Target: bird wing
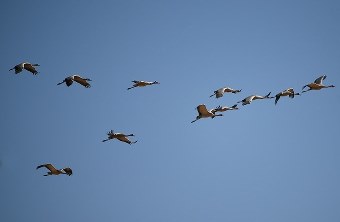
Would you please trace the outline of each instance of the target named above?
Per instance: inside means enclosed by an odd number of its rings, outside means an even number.
[[[91,87],[91,85],[83,78],[77,75],[74,75],[73,78],[73,80],[82,85],[86,87],[87,88]]]
[[[247,97],[244,99],[246,102],[251,102],[256,96],[257,95],[252,95]]]
[[[134,80],[131,82],[136,83],[142,82],[143,81]]]
[[[15,69],[15,74],[16,74],[20,73],[23,69],[21,65],[22,64],[20,64],[16,65],[13,69]]]
[[[293,88],[289,88],[285,91],[291,92],[289,93],[294,93],[294,89]]]
[[[73,84],[73,80],[71,78],[67,78],[66,77],[65,82],[67,86],[71,86]]]
[[[117,139],[123,142],[131,144],[130,143],[132,142],[124,135],[120,135],[116,137]]]
[[[216,91],[216,98],[219,98],[223,96],[224,92],[224,88],[222,88],[217,90]]]
[[[226,92],[233,92],[234,90],[233,89],[229,87],[227,87],[223,88],[223,91]]]
[[[72,172],[73,173],[71,168],[67,167],[68,168],[63,168],[63,170],[66,174],[70,176],[71,174],[72,176]]]
[[[202,105],[197,106],[197,110],[199,114],[200,113],[202,115],[208,114],[209,112],[204,104],[200,104]]]
[[[281,94],[281,93],[280,93],[276,95],[275,98],[275,106],[280,98]]]
[[[49,164],[44,164],[37,166],[36,170],[37,169],[38,169],[42,167],[45,167],[53,173],[54,172],[58,172],[58,171],[52,164],[48,163]]]
[[[25,69],[30,72],[34,75],[36,75],[38,72],[36,70],[32,65],[33,64],[27,63],[24,64],[24,69]]]
[[[293,88],[290,88],[286,90],[290,93],[289,96],[290,98],[294,98],[295,94],[295,93]]]
[[[326,77],[328,76],[324,75],[322,76],[321,76],[314,81],[314,83],[318,84],[322,84],[322,82],[325,78],[326,80]]]

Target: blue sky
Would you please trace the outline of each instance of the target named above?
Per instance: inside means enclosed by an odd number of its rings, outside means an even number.
[[[282,221],[336,222],[340,220],[340,150],[339,134],[340,30],[340,4],[336,1],[128,1],[42,1],[4,1],[1,8],[0,19],[2,30],[0,49],[2,53],[0,88],[1,93],[0,192],[0,221],[118,221],[122,222],[191,221],[277,222]],[[306,84],[323,74],[328,75],[325,84],[335,84],[336,88],[309,92],[293,99],[281,98],[276,107],[273,100],[259,100],[214,119],[205,119],[190,123],[196,116],[196,105],[204,103],[209,109],[223,104],[229,106],[252,94],[277,93],[292,86],[297,92]],[[70,166],[75,175],[43,177],[44,169],[35,170],[36,166],[44,163],[51,163],[59,168]],[[105,143],[101,143],[110,129],[120,132],[136,134],[137,144],[130,145],[113,140]],[[75,84],[70,87],[55,85],[71,74],[78,74],[93,80],[90,90]],[[38,76],[34,76],[25,71],[17,75],[7,71],[22,60],[40,64]],[[209,98],[213,91],[224,86],[241,89],[242,93],[227,95],[219,99]],[[132,80],[158,81],[162,84],[126,91]]]

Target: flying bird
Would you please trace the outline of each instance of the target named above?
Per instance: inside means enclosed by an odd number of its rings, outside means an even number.
[[[46,176],[54,175],[67,174],[69,176],[73,175],[72,174],[72,169],[68,167],[61,169],[56,169],[52,164],[48,163],[49,164],[44,164],[37,166],[36,170],[37,169],[44,167],[46,168],[51,172],[46,172],[48,173],[43,176]]]
[[[65,83],[68,87],[72,85],[74,81],[82,85],[87,88],[89,88],[92,86],[86,81],[92,81],[91,79],[80,77],[82,76],[76,75],[72,75],[68,77],[67,77],[61,82],[56,85],[59,85]]]
[[[223,87],[225,88],[221,88],[213,92],[215,93],[210,96],[211,97],[216,96],[214,97],[219,98],[223,96],[225,92],[226,93],[233,93],[235,94],[241,92],[241,90],[237,90],[227,87]]]
[[[191,121],[191,123],[192,123],[202,118],[206,118],[210,117],[213,118],[217,116],[224,116],[221,114],[216,114],[214,113],[214,109],[208,111],[205,105],[206,104],[201,104],[197,106],[198,115],[197,115],[195,120]]]
[[[319,90],[323,88],[332,88],[336,86],[332,85],[328,85],[328,86],[323,84],[323,80],[325,80],[327,76],[325,75],[323,75],[318,78],[312,83],[306,84],[308,85],[303,86],[302,90],[304,90],[300,93],[304,93],[311,90]],[[309,87],[309,89],[305,90],[303,89],[306,87]]]
[[[270,92],[265,96],[253,95],[249,96],[242,100],[237,102],[237,103],[241,103],[241,101],[243,106],[249,104],[254,100],[261,99],[270,99],[275,97],[270,97],[271,92]]]
[[[299,93],[295,93],[293,88],[289,88],[285,90],[277,94],[276,93],[275,100],[275,105],[276,105],[281,96],[289,96],[289,98],[294,98],[295,95],[302,95]]]
[[[112,130],[107,133],[108,139],[101,140],[103,141],[101,142],[105,142],[112,139],[118,139],[120,141],[130,144],[130,145],[135,143],[138,141],[131,141],[127,138],[130,136],[136,136],[133,134],[128,134],[128,135],[121,133],[114,133],[113,130]]]
[[[30,72],[34,75],[37,75],[38,73],[38,72],[35,68],[35,66],[41,66],[38,64],[32,64],[27,62],[23,62],[23,63],[18,64],[9,70],[10,71],[14,69],[15,70],[15,74],[17,74],[23,71],[23,69],[24,69]]]
[[[231,110],[238,110],[239,108],[238,109],[237,104],[233,105],[232,107],[222,106],[224,107],[220,106],[219,106],[212,110],[212,113],[216,114],[214,113],[219,112],[223,112]]]
[[[134,83],[132,87],[127,88],[127,90],[129,90],[136,87],[144,87],[149,85],[160,84],[160,83],[156,81],[152,82],[142,81],[133,80],[132,82]]]

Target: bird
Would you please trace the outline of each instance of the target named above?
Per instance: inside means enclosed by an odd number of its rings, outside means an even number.
[[[143,81],[133,80],[132,82],[134,83],[132,87],[127,88],[127,90],[129,90],[136,87],[142,87],[155,84],[160,84],[160,83],[156,81],[152,82]]]
[[[63,81],[57,84],[58,85],[65,83],[68,87],[72,85],[74,81],[82,85],[87,88],[89,88],[92,86],[86,81],[92,81],[91,79],[80,77],[82,76],[76,75],[72,75],[67,77],[63,80]]]
[[[103,141],[101,142],[105,142],[112,139],[117,139],[123,142],[130,144],[130,145],[135,143],[138,141],[131,141],[126,137],[132,136],[136,136],[133,134],[128,134],[128,135],[121,133],[114,133],[113,129],[112,131],[111,129],[107,134],[108,135],[108,139],[101,140]]]
[[[275,97],[270,97],[271,92],[270,92],[265,96],[253,95],[249,96],[242,100],[237,102],[237,103],[241,103],[241,101],[243,106],[249,104],[254,100],[261,99],[270,99]]]
[[[216,90],[213,92],[215,93],[210,96],[211,97],[216,96],[214,97],[218,98],[222,97],[224,93],[233,93],[235,94],[241,92],[241,90],[235,90],[231,88],[227,87],[222,87],[224,88],[221,88],[217,90]]]
[[[219,106],[212,110],[212,113],[216,114],[214,113],[219,112],[224,112],[230,110],[238,110],[239,108],[238,109],[237,104],[233,105],[232,107],[222,106],[224,107],[220,106]]]
[[[37,75],[38,73],[38,72],[35,68],[35,66],[41,66],[38,64],[32,64],[28,62],[23,62],[19,64],[18,64],[9,70],[10,71],[14,69],[15,70],[15,74],[17,74],[23,71],[23,69],[25,69],[30,72],[34,75]]]
[[[275,105],[276,105],[281,96],[289,96],[290,98],[294,98],[295,95],[302,95],[299,93],[295,93],[293,88],[289,88],[285,90],[277,94],[276,93],[275,100]]]
[[[52,164],[48,163],[47,164],[43,164],[36,167],[36,169],[42,168],[43,167],[47,168],[50,172],[46,172],[48,173],[43,176],[57,175],[64,174],[65,174],[69,176],[71,176],[73,172],[72,173],[72,169],[68,167],[61,169],[56,169]]]
[[[328,86],[323,84],[323,80],[325,80],[327,76],[325,75],[323,75],[319,77],[312,83],[310,83],[304,86],[303,86],[302,90],[304,90],[300,93],[304,93],[311,90],[319,90],[323,88],[332,88],[336,86],[332,85],[328,85]],[[305,90],[303,89],[306,87],[309,87],[309,89]]]
[[[201,104],[197,106],[198,115],[197,115],[195,120],[191,121],[191,123],[192,123],[202,118],[206,118],[210,117],[213,118],[217,116],[224,116],[221,114],[217,114],[213,113],[214,109],[208,111],[205,105],[206,104]]]

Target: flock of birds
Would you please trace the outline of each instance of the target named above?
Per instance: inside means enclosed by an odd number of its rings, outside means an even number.
[[[303,86],[301,93],[295,93],[294,88],[289,88],[283,91],[278,93],[274,96],[270,96],[271,92],[264,96],[256,95],[251,95],[236,103],[242,103],[243,106],[250,104],[252,101],[260,99],[271,99],[275,98],[275,106],[280,98],[286,96],[293,99],[297,95],[301,95],[301,94],[311,90],[319,90],[325,88],[332,88],[336,86],[332,85],[324,85],[322,81],[326,79],[326,75],[322,75],[316,79],[312,82]],[[219,106],[213,109],[208,110],[204,104],[201,104],[196,107],[198,114],[195,120],[191,121],[192,123],[202,118],[214,118],[217,116],[223,116],[223,114],[217,114],[217,112],[223,112],[231,110],[238,110],[237,104],[230,107],[225,106],[223,107]],[[223,97],[224,93],[231,93],[235,94],[241,92],[241,90],[236,90],[228,87],[224,87],[215,91],[210,97],[214,96],[217,98]],[[307,86],[308,90],[304,90]]]
[[[302,91],[296,94],[293,88],[289,88],[283,91],[278,93],[274,96],[270,96],[271,92],[264,96],[256,95],[251,95],[236,103],[240,103],[244,106],[250,104],[255,100],[264,99],[271,99],[275,98],[275,106],[280,98],[286,96],[293,98],[297,95],[313,90],[320,90],[324,88],[332,88],[336,86],[332,85],[324,85],[322,81],[326,79],[326,75],[322,75],[316,79],[312,82],[307,84],[302,87]],[[198,114],[195,120],[190,122],[193,123],[200,119],[205,118],[214,118],[217,116],[223,116],[222,112],[233,110],[238,110],[238,104],[236,104],[230,107],[224,106],[219,106],[213,109],[208,110],[205,104],[201,104],[196,107]],[[48,163],[37,166],[36,170],[37,169],[44,167],[49,170],[44,176],[56,175],[65,174],[71,176],[73,172],[71,168],[68,167],[60,169],[56,169],[52,164]],[[64,83],[69,87],[74,81],[87,88],[91,87],[90,83],[91,79],[82,77],[78,75],[72,75],[67,77],[61,82],[56,85],[60,85]],[[131,145],[138,141],[132,141],[127,138],[135,135],[133,134],[128,134],[113,132],[115,131],[111,130],[107,133],[107,139],[102,140],[103,143],[112,139],[116,139]],[[35,67],[40,66],[39,64],[32,64],[28,62],[23,62],[13,67],[8,71],[15,70],[15,74],[21,73],[24,69],[30,72],[34,75],[39,74]],[[228,87],[224,87],[214,91],[214,92],[210,97],[218,98],[223,97],[224,93],[232,93],[234,94],[239,93],[243,90],[233,89]],[[129,90],[138,87],[143,87],[160,83],[156,81],[152,82],[144,81],[140,81],[134,80],[132,86],[126,89]],[[304,89],[308,87],[308,89]]]

